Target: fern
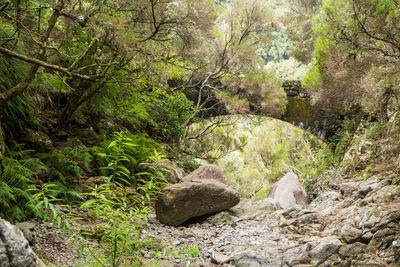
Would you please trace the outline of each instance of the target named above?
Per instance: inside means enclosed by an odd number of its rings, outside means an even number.
[[[49,168],[48,177],[56,187],[53,196],[61,199],[68,203],[71,203],[82,199],[80,195],[79,187],[71,182],[72,179],[80,179],[83,172],[82,167],[88,168],[92,160],[92,156],[87,149],[79,149],[65,148],[60,150],[55,150],[48,154],[42,154],[42,156]]]
[[[2,158],[1,167],[3,171],[0,176],[0,216],[12,220],[21,221],[33,216],[37,216],[32,206],[28,204],[31,200],[32,196],[29,192],[35,188],[31,180],[36,171],[45,169],[45,167],[39,159],[30,157],[31,150],[23,150],[21,146],[16,146],[14,151],[10,151],[6,156]]]

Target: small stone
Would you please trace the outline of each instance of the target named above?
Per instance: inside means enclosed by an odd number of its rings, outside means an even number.
[[[368,244],[373,237],[373,234],[371,232],[367,232],[363,234],[361,240],[362,238],[362,242]]]
[[[375,226],[375,225],[378,220],[378,218],[374,216],[371,216],[368,221],[367,221],[363,223],[362,222],[362,227],[365,228],[370,229]]]
[[[345,241],[347,243],[353,243],[357,241],[362,235],[362,231],[351,226],[347,225],[346,225],[342,227],[340,231],[340,235],[341,239]]]
[[[232,258],[221,253],[214,251],[211,255],[211,262],[219,264],[224,264],[230,261],[231,259]]]
[[[318,265],[324,262],[328,257],[337,252],[337,251],[340,247],[343,244],[335,237],[328,237],[319,241],[319,243],[315,248],[311,250],[310,254],[311,258],[311,263],[314,265]]]

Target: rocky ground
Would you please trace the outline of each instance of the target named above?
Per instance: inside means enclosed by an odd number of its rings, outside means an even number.
[[[142,231],[142,239],[150,237],[160,244],[160,254],[156,261],[153,254],[143,251],[143,256],[149,262],[144,266],[304,266],[400,266],[400,186],[391,185],[391,180],[374,175],[367,180],[347,179],[339,178],[330,180],[326,191],[322,192],[307,207],[297,206],[287,209],[275,210],[273,202],[267,199],[256,202],[244,199],[235,207],[207,218],[189,222],[179,227],[165,226],[157,221],[154,214],[149,216],[148,228]],[[52,262],[64,266],[75,266],[82,258],[76,252],[74,248],[70,248],[64,238],[60,237],[60,229],[52,229],[50,224],[41,224],[36,226],[36,237],[34,249],[41,258],[47,259],[46,264]],[[201,256],[192,258],[185,255],[193,252],[192,247],[196,247],[200,252]],[[163,247],[168,251],[163,258]]]
[[[189,266],[210,266],[214,265],[231,266],[400,266],[400,187],[391,184],[389,180],[374,176],[365,181],[340,179],[332,179],[328,186],[328,190],[322,193],[306,207],[296,206],[288,209],[275,211],[272,204],[268,199],[253,203],[249,200],[242,200],[239,205],[227,211],[219,213],[202,221],[178,227],[164,226],[155,219],[155,215],[150,216],[149,229],[143,232],[144,236],[150,235],[163,241],[166,246],[173,246],[183,251],[190,246],[196,246],[201,254],[200,259],[191,262]],[[162,266],[188,266],[188,262],[183,263],[182,259],[170,257],[168,261],[163,261]]]

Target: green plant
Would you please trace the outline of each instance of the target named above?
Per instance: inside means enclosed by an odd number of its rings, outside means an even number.
[[[50,167],[50,171],[49,175],[52,180],[60,180],[65,183],[68,178],[80,178],[83,172],[83,168],[88,168],[88,167],[92,160],[92,156],[87,149],[74,149],[67,147],[60,150],[56,150],[52,151],[49,155],[44,157],[45,159],[47,158],[46,162]]]
[[[22,130],[30,127],[33,128],[39,128],[40,124],[34,114],[34,106],[28,96],[23,93],[0,107],[0,113],[1,123],[5,130],[6,135],[12,135]],[[16,85],[19,80],[23,77],[27,69],[27,65],[16,60],[2,55],[0,53],[0,94],[5,92],[10,88]],[[0,39],[8,35],[2,30],[7,28],[0,24]]]
[[[150,172],[143,172],[135,174],[138,178],[138,190],[144,198],[144,200],[149,201],[153,200],[160,192],[163,187],[168,184],[164,174],[166,170],[158,165],[164,161],[165,161],[164,156],[156,151],[154,151],[154,156],[150,157],[149,159],[151,163],[143,163],[141,164],[146,165]]]
[[[150,211],[147,206],[134,207],[116,196],[110,187],[110,183],[98,186],[92,187],[92,192],[83,194],[89,198],[89,199],[81,205],[82,209],[88,210],[90,215],[98,222],[96,226],[100,230],[96,237],[100,242],[99,246],[81,239],[79,250],[86,254],[86,264],[90,266],[135,266],[138,262],[138,258],[140,254],[140,248],[146,246],[149,240],[141,240],[140,234],[143,224],[141,220],[146,219],[147,215]],[[79,234],[75,233],[69,238],[73,244],[78,238]],[[88,236],[93,236],[90,230],[86,229],[80,229]]]
[[[170,247],[170,250],[169,255],[174,257],[176,258],[180,258],[181,261],[187,261],[189,267],[190,261],[187,260],[189,260],[197,257],[201,255],[200,251],[194,246],[190,246],[186,247],[178,248],[173,245],[173,246]]]
[[[121,186],[126,185],[136,186],[137,184],[136,178],[134,174],[136,167],[139,163],[149,159],[153,154],[156,144],[150,139],[144,136],[133,135],[123,132],[116,132],[111,140],[105,143],[103,147],[94,149],[94,154],[98,156],[100,160],[101,170],[108,176],[111,181]]]
[[[60,150],[55,150],[48,154],[38,154],[48,167],[48,176],[53,185],[58,188],[51,193],[56,197],[70,203],[81,200],[82,199],[79,193],[79,189],[78,184],[74,183],[74,179],[79,179],[83,173],[83,169],[87,169],[92,161],[92,156],[87,149],[73,149],[68,147]]]
[[[69,217],[58,209],[63,205],[56,204],[62,201],[54,196],[58,194],[58,184],[44,184],[37,188],[30,189],[30,191],[36,192],[32,197],[29,203],[34,205],[34,208],[37,214],[40,214],[40,217],[45,221],[54,221],[53,226],[62,227],[62,235],[65,236],[70,229]]]
[[[383,135],[386,128],[387,122],[386,122],[382,120],[375,123],[365,131],[365,134],[366,138],[376,139],[382,136]]]
[[[196,159],[192,156],[188,156],[184,155],[177,162],[178,167],[183,168],[183,170],[187,173],[189,173],[195,170],[201,166],[201,164],[195,160]]]
[[[22,221],[34,216],[39,216],[31,202],[32,196],[29,191],[35,188],[32,179],[37,171],[45,170],[46,169],[42,162],[39,159],[30,157],[32,150],[23,150],[23,145],[13,147],[14,151],[10,150],[6,156],[2,158],[1,165],[2,173],[0,173],[0,216],[12,220]]]

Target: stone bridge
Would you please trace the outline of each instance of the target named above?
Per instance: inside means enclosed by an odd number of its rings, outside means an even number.
[[[287,96],[287,105],[285,114],[279,119],[288,122],[305,130],[313,134],[322,140],[326,140],[334,135],[340,127],[341,116],[332,113],[327,110],[312,105],[310,95],[302,85],[300,80],[288,80],[283,82],[283,87]],[[208,102],[204,106],[205,111],[200,115],[205,119],[230,114],[224,105],[215,98],[207,99]],[[198,93],[194,88],[193,91],[186,92],[186,96],[192,101],[197,102]],[[254,113],[251,108],[249,113]]]

